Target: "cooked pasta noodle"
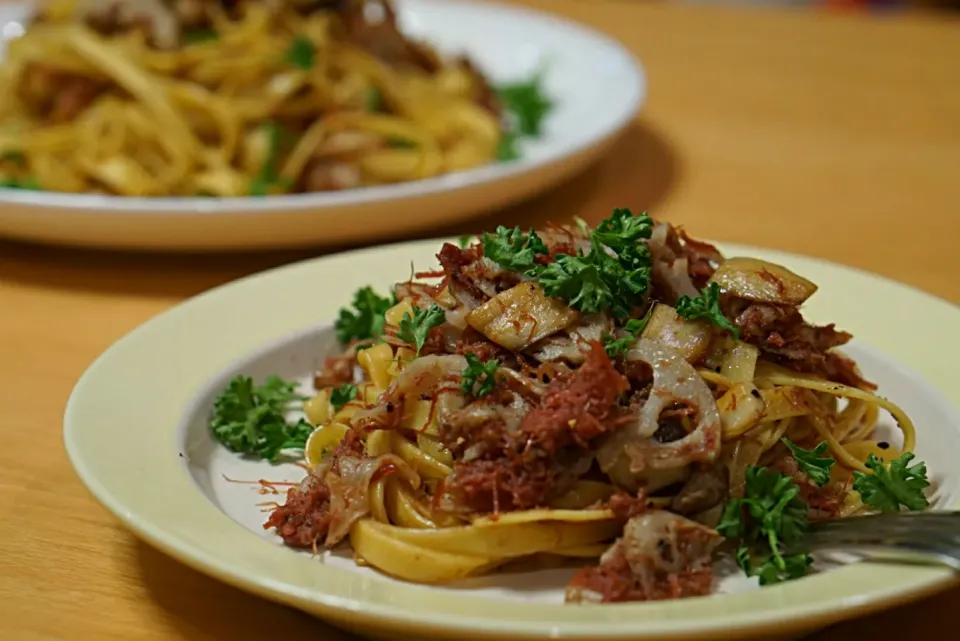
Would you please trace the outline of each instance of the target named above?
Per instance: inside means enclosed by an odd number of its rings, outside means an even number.
[[[0,74],[9,90],[0,99],[0,179],[5,187],[142,196],[245,196],[333,190],[423,179],[496,161],[511,134],[494,89],[466,57],[446,62],[427,45],[401,35],[389,0],[316,0],[271,2],[211,0],[57,0],[45,5],[23,36],[11,42]]]
[[[311,473],[266,523],[293,546],[334,545],[348,537],[358,559],[398,578],[434,584],[486,572],[522,557],[547,554],[559,559],[599,559],[598,565],[580,570],[571,583],[567,600],[634,600],[688,596],[710,592],[712,554],[724,533],[734,537],[742,499],[753,513],[779,504],[777,519],[812,520],[844,517],[875,508],[858,483],[916,446],[915,426],[900,406],[876,394],[852,361],[835,350],[850,334],[806,323],[798,310],[816,286],[778,265],[747,259],[724,259],[714,247],[688,238],[665,223],[638,222],[622,209],[600,227],[554,228],[535,237],[502,228],[465,249],[447,243],[439,253],[441,281],[398,283],[392,302],[364,289],[336,325],[347,351],[330,357],[316,379],[317,394],[305,404],[306,415],[316,426],[304,449]],[[609,238],[611,262],[636,250],[653,275],[624,312],[547,293],[551,278],[569,278],[573,250]],[[766,577],[791,578],[778,543],[768,550]],[[903,437],[899,443],[882,441],[878,428],[885,411],[892,416]],[[650,237],[632,241],[640,250],[619,244],[632,226],[648,224]],[[757,541],[743,544],[736,558],[748,570],[750,551]],[[620,225],[620,235],[603,235]]]

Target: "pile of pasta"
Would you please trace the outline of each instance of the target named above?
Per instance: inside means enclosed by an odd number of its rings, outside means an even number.
[[[0,99],[0,178],[7,187],[134,196],[245,196],[333,190],[417,180],[494,162],[503,136],[499,108],[485,79],[466,58],[446,63],[430,48],[400,34],[391,4],[386,1],[301,2],[116,0],[57,0],[48,4],[23,36],[11,42],[0,73],[7,90]]]

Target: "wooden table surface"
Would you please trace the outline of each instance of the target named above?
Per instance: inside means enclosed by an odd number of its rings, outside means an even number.
[[[579,213],[589,220],[599,219],[615,206],[630,206],[685,225],[699,236],[763,245],[819,256],[883,274],[960,303],[960,81],[960,22],[921,16],[822,15],[809,12],[641,3],[629,0],[528,0],[530,4],[594,25],[627,43],[641,57],[649,73],[650,98],[639,119],[604,161],[567,185],[482,223],[534,224]],[[347,639],[303,614],[256,599],[195,572],[140,543],[94,502],[72,473],[61,444],[61,415],[72,384],[92,360],[121,335],[177,302],[218,284],[310,253],[204,257],[134,256],[0,243],[0,631],[0,638],[11,641],[150,641],[296,638]],[[953,626],[960,589],[903,609],[896,609],[814,635],[818,641],[858,638],[937,638]]]

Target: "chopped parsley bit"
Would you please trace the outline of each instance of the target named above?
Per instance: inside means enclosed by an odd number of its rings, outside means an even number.
[[[809,525],[807,516],[808,506],[799,496],[799,488],[791,478],[775,471],[750,465],[746,470],[745,497],[728,501],[716,530],[724,536],[741,540],[736,552],[737,562],[747,576],[758,576],[761,586],[804,576],[812,565],[812,558],[806,554],[783,555],[784,549],[798,542],[805,534]]]
[[[238,376],[231,380],[227,387],[215,400],[210,425],[214,437],[232,451],[276,462],[285,450],[302,449],[314,427],[303,418],[295,422],[289,422],[284,415],[293,403],[304,401],[306,397],[296,394],[297,383],[287,381],[275,376],[269,377],[263,385],[255,385],[250,377]]]
[[[720,289],[718,283],[709,283],[700,296],[693,298],[686,296],[679,297],[676,307],[677,313],[680,317],[692,320],[699,319],[705,319],[717,326],[728,331],[738,340],[740,335],[739,328],[726,318],[719,306]]]
[[[830,471],[835,462],[833,458],[829,456],[829,444],[825,441],[821,442],[811,450],[806,450],[796,445],[786,438],[781,438],[782,442],[787,446],[799,466],[800,470],[804,472],[810,481],[816,485],[822,487],[830,480]]]
[[[371,113],[375,113],[383,111],[384,102],[382,93],[376,87],[369,87],[365,90],[364,97],[364,107],[367,112]]]
[[[420,145],[416,142],[411,140],[401,138],[391,137],[386,140],[387,145],[391,148],[400,149],[418,149]]]
[[[415,346],[417,357],[421,350],[431,329],[444,323],[446,318],[445,310],[437,304],[433,304],[428,309],[416,308],[412,318],[409,313],[405,313],[399,324],[397,337],[408,344]]]
[[[502,85],[495,91],[504,110],[505,119],[497,155],[500,161],[517,160],[520,156],[518,145],[519,140],[524,137],[539,137],[542,132],[542,124],[547,114],[553,107],[552,101],[546,96],[542,86],[542,74],[537,74],[527,81]]]
[[[199,28],[188,30],[183,33],[183,40],[185,44],[189,45],[202,43],[216,40],[220,37],[216,30]]]
[[[461,249],[464,249],[470,246],[474,241],[476,237],[470,234],[466,234],[458,237],[458,244]]]
[[[6,150],[0,153],[0,160],[14,163],[20,165],[26,164],[26,156],[22,151],[13,149],[15,150]]]
[[[517,228],[510,230],[501,226],[495,234],[483,234],[484,255],[505,268],[522,273],[536,279],[543,287],[547,295],[564,299],[573,308],[586,314],[609,309],[617,318],[627,318],[636,306],[641,303],[650,283],[651,271],[651,260],[649,248],[641,239],[648,239],[652,232],[652,221],[645,212],[635,217],[629,209],[614,209],[612,216],[590,233],[592,248],[588,255],[557,254],[547,266],[536,263],[535,256],[549,253],[542,239],[532,230],[526,235]]]
[[[279,175],[277,167],[282,143],[285,132],[280,124],[274,121],[268,121],[264,125],[268,138],[268,147],[266,156],[260,170],[251,184],[250,195],[259,196],[264,196],[278,189],[285,190],[290,186],[288,181],[282,179]]]
[[[518,145],[518,136],[510,131],[506,130],[502,132],[500,141],[498,145],[497,154],[497,159],[502,162],[515,160],[520,158],[520,153]]]
[[[383,334],[385,322],[384,315],[387,310],[397,303],[395,297],[380,297],[372,288],[368,286],[359,289],[355,292],[352,303],[353,310],[348,307],[339,309],[338,317],[334,324],[337,338],[341,344],[347,344],[352,340],[360,341],[378,338]]]
[[[357,386],[348,383],[333,389],[330,396],[330,402],[336,412],[338,411],[352,400],[358,396],[359,391]]]
[[[499,360],[492,360],[483,362],[474,354],[466,354],[467,366],[461,374],[462,378],[461,389],[464,394],[478,399],[492,392],[497,386],[495,375],[499,366]]]
[[[0,179],[0,188],[24,190],[32,190],[37,191],[43,189],[36,179],[32,177],[27,177],[22,179],[8,178],[4,179]]]
[[[926,464],[922,462],[912,466],[907,466],[915,457],[914,453],[908,452],[886,466],[883,460],[873,454],[868,457],[865,465],[873,472],[872,476],[855,470],[853,489],[859,493],[864,504],[886,513],[899,512],[903,506],[912,511],[924,510],[930,503],[922,491],[930,485],[927,476]]]
[[[529,234],[524,234],[518,226],[512,229],[502,226],[498,226],[494,234],[484,232],[481,238],[483,245],[484,256],[495,262],[505,269],[521,273],[525,273],[534,268],[536,256],[549,254],[545,244],[535,231],[531,229]]]
[[[612,335],[604,335],[603,338],[605,350],[609,358],[614,359],[625,353],[636,340],[639,335],[644,329],[649,321],[653,307],[641,319],[632,319],[628,320],[624,327],[625,331],[629,332],[629,335],[621,338],[616,338]]]
[[[496,89],[497,96],[505,109],[511,114],[515,124],[517,133],[523,136],[531,136],[536,137],[541,135],[543,121],[546,115],[553,107],[552,101],[546,96],[542,86],[542,74],[538,73],[526,81],[502,85]]]
[[[308,38],[296,35],[287,51],[285,60],[292,65],[303,70],[309,70],[315,65],[316,51],[314,45]]]

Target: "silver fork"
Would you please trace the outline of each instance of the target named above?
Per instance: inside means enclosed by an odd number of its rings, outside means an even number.
[[[932,511],[922,512],[870,515],[831,520],[812,525],[807,535],[795,545],[790,546],[789,552],[839,551],[856,553],[872,559],[917,563],[939,563],[960,572],[960,511]]]

